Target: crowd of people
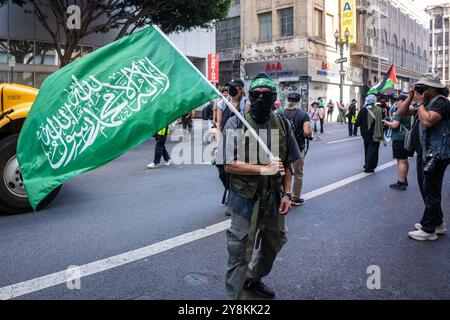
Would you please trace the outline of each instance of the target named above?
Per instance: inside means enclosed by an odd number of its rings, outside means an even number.
[[[380,143],[392,142],[392,155],[397,161],[397,178],[390,188],[406,192],[408,185],[409,159],[417,154],[417,178],[425,209],[421,220],[408,235],[414,240],[435,240],[446,231],[441,205],[443,177],[450,162],[450,106],[448,90],[435,74],[426,74],[412,87],[410,92],[390,97],[385,97],[369,94],[358,109],[358,101],[354,98],[346,108],[343,103],[335,104],[330,99],[325,106],[322,98],[317,98],[306,111],[300,106],[301,96],[297,91],[289,93],[282,108],[277,105],[277,85],[270,77],[263,73],[256,76],[250,83],[247,96],[242,79],[233,79],[220,91],[224,97],[209,105],[205,115],[214,131],[217,155],[214,163],[225,189],[223,201],[226,207],[225,214],[231,217],[231,226],[227,232],[228,263],[225,279],[226,294],[233,299],[240,299],[244,291],[250,291],[261,297],[273,298],[276,293],[261,281],[270,271],[277,255],[286,241],[284,219],[291,207],[303,205],[306,201],[302,198],[303,168],[309,142],[315,138],[319,140],[324,131],[324,122],[333,120],[334,111],[338,111],[338,122],[347,123],[349,136],[357,136],[359,128],[364,147],[364,173],[373,174],[378,165]],[[257,135],[263,130],[279,130],[277,157],[265,151],[267,158],[261,156],[259,150],[256,163],[249,161],[249,140],[239,136],[251,128]],[[171,161],[164,144],[168,131],[167,127],[156,135],[155,161],[148,167],[158,166],[161,156],[169,166]],[[275,143],[269,139],[266,145],[270,152]],[[226,134],[230,129],[234,135]],[[243,142],[243,149],[237,146]],[[232,109],[237,109],[238,116]]]

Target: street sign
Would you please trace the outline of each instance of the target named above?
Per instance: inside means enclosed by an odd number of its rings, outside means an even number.
[[[339,73],[341,75],[346,75],[346,70],[340,70]]]
[[[8,66],[11,67],[11,68],[16,66],[16,60],[14,56],[10,56],[8,59]]]
[[[338,59],[334,62],[337,64],[342,63],[344,63],[348,61],[347,57],[342,58]]]

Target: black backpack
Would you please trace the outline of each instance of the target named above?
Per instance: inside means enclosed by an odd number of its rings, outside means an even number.
[[[300,110],[297,109],[295,113],[293,118],[291,120],[290,118],[286,116],[286,109],[284,109],[282,113],[283,117],[290,123],[292,130],[297,141],[305,141],[305,137],[304,135],[303,128],[296,128],[295,121],[296,120],[299,114]]]

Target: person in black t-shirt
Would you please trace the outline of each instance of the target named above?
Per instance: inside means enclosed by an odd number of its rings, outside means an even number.
[[[398,115],[403,116],[414,114],[415,120],[411,131],[412,145],[417,154],[417,174],[419,187],[425,206],[425,208],[421,222],[415,225],[415,231],[411,231],[408,235],[413,239],[418,240],[437,240],[437,235],[445,233],[446,229],[443,220],[443,213],[441,205],[443,180],[445,173],[450,161],[449,148],[450,138],[448,137],[450,125],[450,103],[448,99],[449,90],[441,83],[438,75],[429,73],[423,75],[410,92],[409,97],[403,102],[398,104]],[[429,158],[429,154],[432,147],[436,146],[436,141],[443,141],[440,155],[439,158]],[[416,107],[411,109],[410,107],[413,101],[416,103]],[[431,159],[434,165],[432,166]]]
[[[312,132],[309,115],[298,106],[301,98],[300,94],[296,92],[291,92],[288,96],[288,107],[283,110],[283,116],[288,120],[289,120],[293,128],[295,137],[300,151],[300,159],[294,162],[294,180],[291,203],[295,206],[303,205],[306,201],[300,197],[303,183],[303,167],[307,149],[305,151],[306,139],[312,137]]]

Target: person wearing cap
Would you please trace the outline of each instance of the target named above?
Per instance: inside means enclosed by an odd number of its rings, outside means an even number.
[[[364,168],[364,172],[369,173],[373,173],[378,164],[380,142],[384,141],[382,110],[376,103],[378,98],[375,95],[371,94],[366,97],[364,106],[358,114],[356,121],[356,125],[360,127],[361,133],[364,143],[365,163]]]
[[[397,114],[397,101],[402,101],[406,99],[408,95],[400,95],[399,97],[395,97],[396,101],[391,108],[390,112],[392,115],[392,120],[387,119],[383,120],[383,124],[387,127],[391,128],[392,134],[392,144],[393,158],[397,160],[397,171],[398,179],[396,183],[390,185],[391,190],[392,189],[404,191],[408,188],[408,180],[407,178],[409,170],[409,163],[408,158],[414,156],[414,153],[404,148],[404,142],[406,137],[406,133],[411,129],[411,118],[409,115],[401,117]]]
[[[294,162],[293,170],[294,180],[293,178],[292,201],[292,205],[297,206],[303,205],[306,201],[301,196],[303,181],[303,171],[304,161],[306,154],[306,139],[312,138],[312,132],[309,115],[298,106],[302,96],[297,92],[290,92],[287,97],[288,103],[287,108],[284,109],[282,115],[291,122],[298,147],[300,151],[300,159]]]
[[[410,238],[421,241],[428,240],[436,240],[438,236],[446,232],[441,204],[442,198],[442,186],[445,173],[450,161],[450,103],[448,99],[449,89],[442,84],[438,75],[433,73],[428,73],[422,75],[410,91],[405,101],[398,103],[398,116],[414,115],[414,121],[411,131],[411,144],[406,146],[417,152],[417,175],[419,187],[425,207],[421,222],[415,224],[415,230],[408,233]],[[413,102],[417,103],[416,108],[409,108]]]
[[[229,100],[234,107],[242,113],[245,112],[247,100],[245,98],[244,83],[240,78],[235,78],[225,85],[228,89],[228,93],[231,99]],[[226,103],[222,101],[218,103],[216,128],[217,128],[217,136],[219,139],[223,128],[228,120],[233,114]]]
[[[324,103],[322,99],[322,97],[318,97],[319,116],[320,126],[320,133],[323,134],[324,132],[324,127],[325,111],[325,107]]]
[[[354,98],[351,102],[351,103],[347,112],[346,116],[348,120],[348,129],[349,135],[350,137],[354,135],[357,136],[357,128],[358,128],[355,124],[356,115],[357,111],[357,105],[356,107],[357,100],[355,99]]]
[[[277,97],[276,83],[266,75],[260,75],[251,81],[249,90],[250,110],[244,114],[245,119],[261,138],[268,137],[267,146],[274,156],[273,160],[268,158],[254,138],[245,138],[249,135],[248,128],[234,115],[225,125],[216,161],[223,161],[225,170],[230,174],[230,190],[228,205],[232,208],[231,225],[227,232],[227,249],[229,254],[225,279],[225,288],[228,297],[232,299],[243,299],[243,290],[265,298],[273,298],[276,294],[260,280],[270,272],[277,255],[286,241],[284,219],[291,206],[291,165],[301,157],[289,122],[280,115],[272,110]],[[252,254],[256,243],[257,253]]]
[[[310,118],[312,127],[317,140],[321,140],[320,135],[321,130],[320,116],[320,112],[319,103],[317,102],[313,102],[309,111],[308,114]]]
[[[213,124],[216,129],[217,127],[217,112],[219,103],[223,102],[222,101],[221,98],[219,98],[215,100],[213,110]],[[228,100],[230,99],[229,95],[229,91],[228,87],[224,87],[221,89],[221,93],[224,98]]]

